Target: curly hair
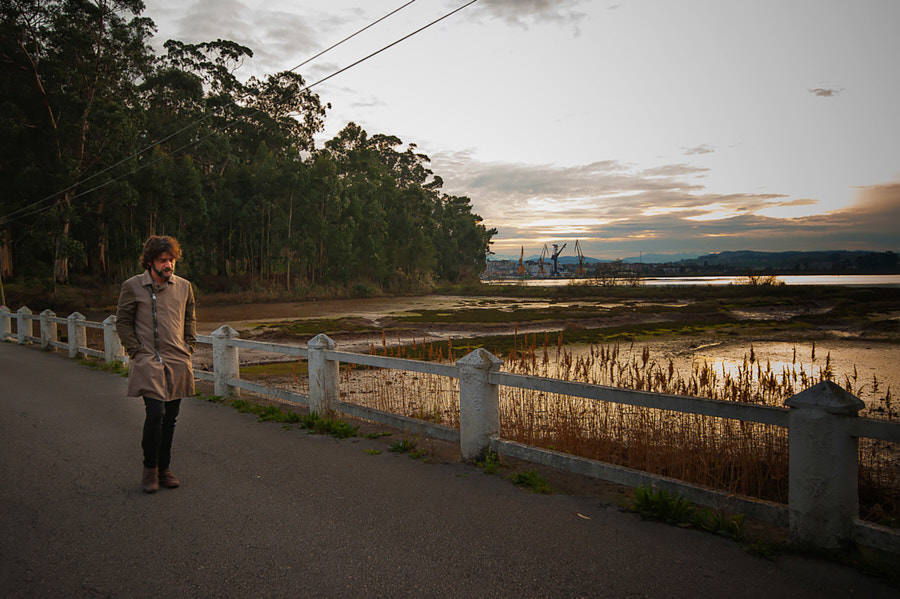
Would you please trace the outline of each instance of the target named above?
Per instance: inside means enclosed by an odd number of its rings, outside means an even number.
[[[151,235],[144,243],[141,259],[141,266],[149,271],[153,262],[159,255],[165,252],[170,253],[175,260],[180,260],[182,256],[182,251],[180,245],[176,239],[170,236],[163,236]]]

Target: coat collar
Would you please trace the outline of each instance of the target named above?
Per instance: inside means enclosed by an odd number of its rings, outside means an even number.
[[[150,274],[149,270],[145,270],[140,276],[140,282],[141,286],[151,286],[157,289],[155,282]],[[167,285],[174,285],[176,276],[173,272],[173,274],[167,281]]]

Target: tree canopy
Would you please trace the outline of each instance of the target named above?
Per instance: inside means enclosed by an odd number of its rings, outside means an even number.
[[[496,230],[485,228],[468,198],[442,193],[442,179],[431,171],[429,158],[393,135],[369,134],[353,122],[319,148],[314,139],[324,126],[328,104],[307,88],[302,75],[288,71],[242,81],[233,74],[253,50],[226,39],[194,44],[169,40],[159,56],[148,43],[156,26],[142,15],[141,0],[8,0],[0,8],[0,174],[0,267],[3,275],[66,282],[73,276],[117,281],[134,273],[142,241],[150,234],[173,234],[183,242],[187,272],[199,281],[234,280],[286,286],[366,282],[398,288],[415,281],[478,276]]]

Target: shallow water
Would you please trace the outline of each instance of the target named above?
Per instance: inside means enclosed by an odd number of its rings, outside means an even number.
[[[671,359],[676,370],[684,375],[690,374],[693,364],[707,362],[721,379],[727,373],[734,377],[744,363],[745,357],[749,361],[752,344],[754,357],[764,372],[768,365],[779,377],[783,369],[799,371],[801,367],[807,375],[819,377],[829,355],[834,382],[845,388],[848,378],[852,386],[852,393],[864,401],[868,407],[874,407],[890,387],[891,395],[895,397],[900,389],[900,371],[896,368],[900,360],[900,345],[865,341],[835,339],[815,342],[815,359],[813,359],[813,342],[755,341],[732,341],[667,339],[620,345],[620,360],[629,361],[634,357],[640,364],[642,351],[646,346],[650,351],[650,359],[665,368]],[[591,350],[589,345],[573,345],[566,348],[576,356],[585,356]],[[877,379],[877,391],[874,383]]]
[[[839,285],[863,287],[900,287],[900,275],[776,275],[778,280],[787,285]],[[654,286],[715,285],[723,285],[740,284],[744,276],[684,276],[682,277],[647,277],[638,279],[642,285]],[[578,279],[556,278],[554,279],[503,279],[484,281],[491,284],[537,286],[559,286],[572,284],[577,285],[583,284],[588,285],[595,284],[589,279]]]
[[[625,300],[621,302],[593,302],[589,300],[580,300],[556,302],[515,298],[483,296],[430,295],[426,296],[394,297],[291,302],[255,303],[208,306],[199,305],[197,311],[199,333],[207,334],[225,323],[235,328],[245,328],[259,323],[306,319],[366,318],[376,323],[385,317],[413,313],[422,310],[451,310],[485,308],[498,310],[560,308],[589,305],[599,308],[614,308],[629,304],[645,306],[685,306],[685,302],[643,302],[632,300]]]
[[[631,300],[616,303],[580,301],[550,303],[546,301],[503,297],[435,295],[431,296],[399,297],[224,305],[198,308],[199,331],[205,335],[226,323],[237,329],[250,327],[258,323],[298,319],[359,317],[371,320],[376,325],[382,318],[424,310],[444,310],[486,308],[504,310],[593,305],[598,307],[613,308],[628,303],[648,304]],[[875,397],[882,398],[889,386],[894,397],[900,390],[900,345],[893,343],[836,339],[817,342],[814,361],[811,342],[787,342],[775,339],[752,340],[755,356],[764,370],[767,364],[779,375],[783,368],[798,370],[801,366],[808,375],[818,376],[829,354],[835,382],[843,386],[850,380],[853,392],[870,405]],[[671,360],[679,372],[687,376],[695,362],[704,361],[714,366],[720,378],[725,373],[734,374],[750,354],[751,340],[726,340],[692,337],[649,340],[620,346],[622,358],[631,353],[639,361],[644,347],[649,347],[652,360],[664,366]],[[470,336],[478,331],[443,329],[387,338],[389,344],[440,340]],[[340,349],[365,352],[370,343],[381,346],[381,334],[364,335]],[[242,358],[251,361],[278,360],[278,355],[243,352]],[[762,310],[759,314],[743,313],[739,317],[770,319],[779,317],[770,310]],[[585,355],[590,346],[566,346],[574,355]],[[779,308],[789,315],[793,312]],[[873,380],[878,382],[877,392]]]

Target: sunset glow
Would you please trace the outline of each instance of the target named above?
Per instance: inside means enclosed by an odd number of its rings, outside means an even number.
[[[499,229],[493,249],[501,254],[524,245],[527,253],[537,253],[547,240],[581,241],[587,255],[612,258],[644,252],[707,252],[734,249],[799,250],[857,248],[884,250],[900,248],[900,160],[895,145],[900,136],[900,71],[895,64],[900,52],[900,2],[803,0],[787,3],[698,0],[629,2],[482,0],[441,25],[316,88],[331,106],[322,143],[353,120],[370,132],[395,134],[429,156],[448,193],[468,196],[487,225]],[[158,23],[157,44],[171,37],[189,41],[232,39],[256,50],[239,74],[246,77],[286,69],[396,6],[381,0],[360,4],[347,1],[231,0],[223,2],[148,0],[146,14]],[[417,3],[300,71],[311,82],[398,38],[461,3],[443,0]]]

